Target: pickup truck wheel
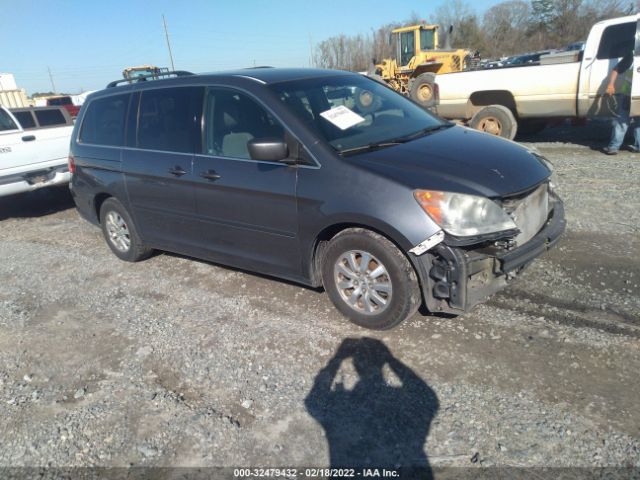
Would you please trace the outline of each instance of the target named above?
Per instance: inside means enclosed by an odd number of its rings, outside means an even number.
[[[416,273],[406,257],[385,237],[365,229],[349,229],[342,232],[332,239],[324,255],[322,270],[323,283],[328,294],[337,309],[354,323],[365,328],[380,330],[392,328],[416,312],[421,302],[421,297]]]
[[[409,94],[410,98],[425,108],[433,107],[435,104],[437,99],[435,95],[435,74],[431,73],[423,73],[410,81],[409,88]]]
[[[102,203],[100,210],[100,218],[103,234],[109,247],[116,256],[122,260],[132,262],[136,262],[147,258],[152,254],[153,250],[144,246],[137,232],[134,224],[129,214],[119,201],[114,198],[109,198]]]
[[[469,123],[472,128],[491,134],[512,140],[515,138],[517,131],[517,122],[512,112],[508,108],[501,105],[491,105],[483,108],[474,115]]]

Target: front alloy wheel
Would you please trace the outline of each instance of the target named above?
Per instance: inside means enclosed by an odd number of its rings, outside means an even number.
[[[351,250],[339,256],[334,266],[334,279],[341,297],[349,307],[362,314],[368,315],[381,314],[389,307],[392,297],[392,283],[387,269],[381,261],[369,252],[358,250]]]
[[[415,313],[421,302],[421,298],[418,281],[415,271],[405,255],[390,240],[375,232],[360,228],[351,228],[338,233],[328,244],[322,258],[322,280],[327,293],[337,309],[354,323],[366,328],[381,330],[392,328]]]

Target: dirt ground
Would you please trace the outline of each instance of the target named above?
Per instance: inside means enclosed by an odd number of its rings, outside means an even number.
[[[0,199],[0,467],[156,466],[169,467],[243,466],[247,467],[418,466],[446,474],[449,467],[463,467],[479,474],[482,467],[584,467],[631,467],[640,466],[640,155],[625,152],[610,158],[592,149],[607,135],[590,127],[560,127],[520,140],[535,147],[556,165],[560,193],[565,201],[569,229],[557,247],[538,260],[507,289],[460,318],[417,315],[390,332],[368,332],[345,321],[321,291],[172,254],[159,254],[140,264],[121,263],[109,250],[98,229],[79,218],[66,187]]]

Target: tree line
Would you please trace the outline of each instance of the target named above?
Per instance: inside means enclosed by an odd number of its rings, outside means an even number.
[[[450,40],[453,47],[479,51],[482,58],[494,58],[552,48],[561,48],[571,43],[585,40],[592,25],[602,20],[635,13],[639,10],[640,0],[635,3],[625,0],[507,0],[492,6],[481,17],[466,0],[452,0],[442,2],[432,18],[424,19],[414,12],[407,20],[393,22],[374,28],[367,34],[340,34],[326,39],[314,46],[313,61],[317,67],[357,71],[368,70],[373,58],[379,61],[393,56],[393,48],[389,42],[389,33],[395,28],[424,22],[441,26],[441,32],[445,32],[450,24],[454,27]]]

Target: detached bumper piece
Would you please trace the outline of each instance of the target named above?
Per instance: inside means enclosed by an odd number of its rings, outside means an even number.
[[[515,277],[521,270],[556,243],[566,228],[566,223],[562,201],[556,201],[545,225],[536,235],[523,245],[510,249],[497,242],[479,247],[452,247],[442,243],[430,250],[430,254],[420,257],[425,264],[425,269],[428,273],[428,278],[423,287],[423,294],[429,311],[457,314],[467,311],[487,297],[505,287],[510,279]]]

